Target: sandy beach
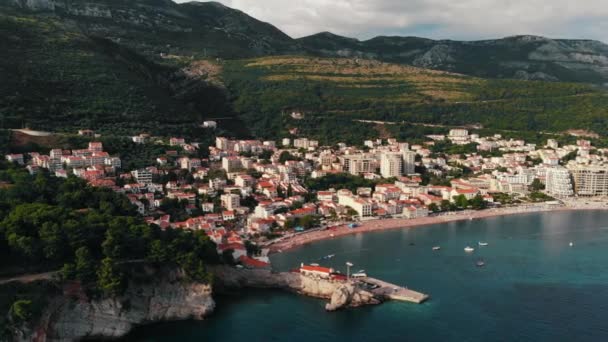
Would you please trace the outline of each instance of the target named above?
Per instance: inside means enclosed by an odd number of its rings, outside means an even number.
[[[499,216],[529,213],[575,210],[604,210],[608,209],[607,205],[603,204],[581,205],[531,205],[503,208],[488,209],[479,211],[466,210],[466,211],[447,213],[425,217],[410,219],[403,218],[389,219],[374,219],[360,222],[356,228],[350,228],[346,225],[342,225],[328,229],[311,231],[297,234],[276,240],[265,245],[265,248],[269,248],[271,254],[296,248],[303,245],[322,240],[336,238],[347,235],[382,231],[392,229],[412,228],[456,221],[480,219]]]

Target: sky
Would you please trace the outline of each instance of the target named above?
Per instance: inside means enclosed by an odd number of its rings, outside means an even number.
[[[494,38],[524,34],[540,35],[555,38],[576,38],[595,39],[608,42],[608,0],[603,0],[217,0],[227,6],[241,10],[258,19],[273,24],[286,33],[295,38],[326,31],[341,35],[363,39],[367,39],[380,35],[418,36],[439,39],[457,39],[468,40]],[[177,2],[186,2],[191,0],[177,0]]]

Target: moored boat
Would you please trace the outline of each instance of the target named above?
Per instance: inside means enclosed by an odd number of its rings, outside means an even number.
[[[486,242],[478,242],[478,245],[481,246],[488,246],[488,243]]]
[[[441,249],[441,247],[439,246],[435,246],[431,248],[433,249],[431,250],[436,251]]]
[[[473,250],[475,249],[469,246],[468,246],[464,248],[464,251],[468,253],[475,251]]]

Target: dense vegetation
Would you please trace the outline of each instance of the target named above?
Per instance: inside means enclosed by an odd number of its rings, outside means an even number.
[[[22,169],[2,163],[0,170],[0,179],[3,185],[0,191],[0,237],[0,272],[6,274],[62,269],[62,277],[80,281],[94,292],[112,295],[119,293],[125,284],[121,268],[126,263],[145,261],[174,264],[183,268],[191,278],[200,281],[210,281],[210,277],[205,268],[205,262],[217,262],[215,246],[203,232],[176,230],[164,230],[144,223],[126,197],[117,194],[108,189],[88,187],[83,180],[75,178],[64,180],[40,173],[32,177]]]
[[[92,128],[104,133],[121,134],[139,133],[143,130],[153,133],[173,134],[198,125],[202,119],[216,113],[230,114],[223,91],[203,77],[187,80],[177,67],[163,66],[144,57],[128,48],[106,39],[89,35],[78,27],[57,17],[18,12],[11,9],[0,7],[0,38],[4,43],[0,53],[0,73],[4,76],[0,86],[0,128],[21,128],[25,126],[43,130],[73,130],[77,128]],[[205,69],[207,64],[200,62],[197,69]]]
[[[603,135],[608,134],[608,96],[601,90],[582,84],[505,80],[485,80],[459,75],[363,60],[307,58],[303,57],[271,57],[251,60],[225,62],[223,77],[233,95],[234,108],[249,125],[256,135],[267,137],[279,135],[286,136],[289,128],[299,128],[299,134],[317,137],[324,143],[360,141],[383,133],[370,129],[373,125],[352,120],[376,120],[392,122],[455,126],[476,124],[494,130],[537,131],[563,131],[574,128],[587,129]],[[421,133],[432,129],[423,126],[410,132],[419,137]],[[304,113],[304,119],[294,119],[289,115],[294,111]],[[388,132],[398,130],[398,126],[393,128],[386,124]]]
[[[307,179],[305,182],[306,187],[311,190],[314,191],[326,190],[332,188],[337,189],[347,189],[356,192],[357,188],[362,187],[368,187],[374,189],[376,184],[392,183],[394,179],[388,179],[369,180],[362,177],[344,173],[332,174],[322,177],[314,179]]]

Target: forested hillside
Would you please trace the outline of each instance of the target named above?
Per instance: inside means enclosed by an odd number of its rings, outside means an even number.
[[[492,129],[529,131],[563,131],[574,128],[588,129],[600,134],[608,134],[608,97],[603,90],[582,84],[553,82],[481,79],[462,75],[358,59],[331,59],[300,57],[271,57],[227,62],[224,66],[224,79],[234,97],[234,108],[250,126],[254,133],[261,136],[286,135],[289,128],[299,128],[301,134],[314,136],[326,142],[334,142],[344,139],[356,142],[369,136],[369,126],[353,120],[374,120],[455,126],[474,125]],[[303,118],[295,119],[290,116],[293,111],[304,113]]]

